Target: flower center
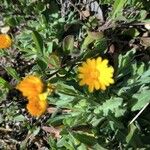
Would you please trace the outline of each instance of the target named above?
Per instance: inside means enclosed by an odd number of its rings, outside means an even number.
[[[89,77],[93,80],[98,78],[99,76],[99,71],[95,69],[96,70],[94,70],[89,73]]]

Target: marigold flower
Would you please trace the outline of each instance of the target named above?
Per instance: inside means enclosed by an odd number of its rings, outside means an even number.
[[[5,34],[0,34],[0,48],[9,48],[11,46],[12,42],[12,41],[9,35]]]
[[[30,75],[26,77],[16,86],[16,89],[20,90],[22,92],[23,96],[26,96],[28,100],[27,109],[29,113],[33,116],[38,117],[42,115],[46,110],[48,105],[47,99],[47,95],[52,93],[55,87],[49,83],[44,91],[44,87],[45,88],[43,83],[39,77],[32,75]],[[45,91],[47,92],[44,92]]]
[[[40,94],[34,97],[29,97],[29,103],[27,105],[27,109],[29,113],[33,116],[38,117],[42,115],[46,110],[48,105],[47,101],[46,97],[47,99],[48,92],[46,92],[41,94]]]
[[[87,85],[90,93],[94,91],[94,89],[99,90],[99,89],[104,90],[106,90],[106,87],[114,83],[113,76],[114,70],[112,66],[108,66],[108,60],[106,59],[102,60],[101,56],[96,59],[87,59],[87,61],[82,63],[82,66],[78,67],[79,75],[77,76],[81,79],[79,83],[80,86]]]
[[[40,78],[36,76],[32,75],[30,75],[26,77],[16,86],[16,90],[17,89],[22,92],[23,96],[28,97],[26,98],[30,97],[34,97],[37,96],[37,95],[42,93],[43,91],[44,85]]]

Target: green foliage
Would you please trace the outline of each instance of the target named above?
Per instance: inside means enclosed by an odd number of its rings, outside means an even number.
[[[107,8],[103,15],[105,19],[102,23],[96,16],[91,14],[87,17],[84,16],[84,9],[80,10],[81,5],[75,4],[65,6],[55,0],[48,0],[42,1],[34,0],[0,0],[0,6],[3,25],[11,28],[10,32],[13,39],[13,44],[11,48],[0,53],[0,58],[7,58],[23,59],[23,64],[9,61],[11,65],[5,65],[5,61],[2,65],[4,72],[0,78],[0,105],[1,103],[0,125],[6,127],[7,123],[22,123],[20,133],[23,127],[26,131],[26,135],[22,139],[20,148],[27,149],[31,149],[28,145],[42,137],[43,143],[47,143],[43,146],[37,148],[44,148],[45,145],[50,149],[55,150],[85,150],[89,149],[98,150],[135,149],[150,148],[149,140],[150,134],[149,104],[150,100],[150,73],[149,60],[150,56],[149,47],[149,37],[144,37],[149,35],[149,30],[145,28],[145,23],[149,23],[149,7],[147,6],[149,2],[141,0],[103,0],[99,1],[99,7]],[[54,92],[48,96],[48,107],[55,109],[44,115],[43,119],[30,117],[24,108],[24,104],[28,102],[18,93],[16,93],[15,87],[22,77],[30,74],[36,74],[40,76],[46,84],[49,83],[54,85]],[[86,86],[79,86],[78,72],[77,68],[82,62],[88,58],[97,58],[98,56],[108,59],[110,65],[114,67],[114,77],[115,83],[109,87],[104,91],[99,90],[89,94],[89,92]],[[54,127],[56,134],[51,131],[47,131],[43,132],[42,126]],[[20,53],[21,56],[15,58],[15,52]],[[59,133],[59,138],[55,135]],[[13,90],[14,94],[10,95]],[[20,135],[24,135],[23,131]],[[67,9],[62,7],[68,7]]]
[[[123,105],[123,99],[121,98],[113,98],[109,100],[106,100],[106,102],[104,102],[102,106],[100,106],[97,108],[96,108],[94,112],[97,114],[99,114],[101,111],[105,117],[106,116],[110,113],[109,112],[116,114],[115,115],[115,117],[119,117],[124,115],[125,109],[125,107],[123,111],[122,107],[123,109],[122,103]]]
[[[119,17],[117,16],[120,15],[121,11],[122,11],[127,0],[115,0],[114,5],[113,3],[112,14],[112,19]]]

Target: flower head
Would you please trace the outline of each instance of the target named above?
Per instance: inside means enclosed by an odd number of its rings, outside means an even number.
[[[48,93],[46,92],[41,94],[40,94],[34,97],[30,97],[29,100],[28,104],[27,105],[27,109],[29,113],[33,116],[38,117],[42,115],[46,110],[48,105],[47,101],[46,97],[47,98]]]
[[[27,108],[28,112],[33,116],[38,117],[42,115],[46,110],[48,105],[47,98],[48,94],[51,94],[53,91],[55,87],[49,83],[44,91],[44,87],[45,87],[43,83],[39,77],[32,75],[30,75],[26,77],[16,86],[16,89],[20,90],[22,92],[23,96],[27,97],[28,101]]]
[[[9,35],[5,34],[0,34],[0,48],[9,48],[11,46],[12,42],[12,41]]]
[[[36,76],[32,75],[30,75],[26,77],[16,86],[16,90],[17,89],[22,92],[23,96],[28,97],[26,98],[31,97],[35,97],[37,95],[42,93],[43,91],[44,85],[40,78]]]
[[[114,83],[113,76],[114,70],[112,66],[108,66],[108,60],[106,59],[102,60],[101,56],[96,59],[87,59],[87,61],[82,63],[82,66],[78,67],[79,75],[77,76],[81,79],[79,83],[81,86],[86,85],[88,86],[89,92],[93,92],[95,90],[93,89],[100,90],[98,89],[105,90],[106,90],[106,87]]]

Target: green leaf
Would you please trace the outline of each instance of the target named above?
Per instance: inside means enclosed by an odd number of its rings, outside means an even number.
[[[9,83],[10,82],[8,82],[1,77],[0,78],[0,86],[2,86],[6,88],[11,89],[11,87]]]
[[[74,36],[73,35],[69,35],[65,37],[63,41],[63,51],[67,53],[69,53],[73,51],[74,45]]]
[[[62,97],[62,100],[57,101],[55,104],[60,107],[65,106],[72,102],[73,100],[73,96],[72,98],[68,96],[64,95],[60,96]]]
[[[63,121],[67,116],[68,118],[68,115],[61,115],[57,116],[53,117],[55,118],[51,118],[47,120],[47,124],[55,126],[61,125]]]
[[[17,21],[16,18],[12,17],[8,17],[8,19],[7,17],[5,21],[6,23],[7,24],[10,26],[15,27],[17,25]]]
[[[123,99],[121,98],[113,98],[109,100],[108,100],[102,104],[103,105],[97,107],[94,111],[94,113],[99,114],[99,113],[103,113],[104,116],[106,116],[110,113],[108,112],[114,113],[116,117],[118,117],[123,116],[123,115],[125,111],[122,107],[123,103]]]
[[[42,53],[43,51],[43,40],[41,36],[37,31],[33,31],[32,33],[32,37],[34,42],[36,46],[37,51],[38,53]]]
[[[52,150],[57,150],[56,142],[55,139],[50,136],[49,136],[47,141],[51,149]]]
[[[128,135],[126,137],[127,147],[130,146],[134,147],[136,149],[138,147],[144,146],[143,145],[143,144],[141,140],[140,135],[138,133],[138,128],[132,123],[129,127]]]
[[[33,135],[35,136],[39,134],[37,133],[39,133],[41,128],[40,127],[36,127],[33,131]]]
[[[69,95],[72,96],[77,96],[78,95],[76,91],[73,86],[71,86],[67,85],[62,82],[58,82],[57,86],[56,90],[57,88],[57,91],[63,94]]]
[[[18,121],[24,121],[26,118],[22,115],[18,115],[14,117],[14,121],[20,122]]]
[[[87,32],[88,34],[83,43],[81,49],[86,49],[88,46],[90,44],[96,40],[101,40],[102,39],[104,35],[103,36],[103,32],[91,32],[89,31]]]
[[[40,56],[37,60],[37,63],[38,65],[41,69],[43,72],[47,67],[48,65],[47,64],[44,60],[40,59]]]
[[[93,146],[93,150],[109,150],[107,149],[106,149],[97,143],[98,144],[96,144]]]
[[[72,133],[74,137],[80,141],[82,143],[89,145],[95,145],[96,143],[96,138],[94,136],[87,134],[89,133],[86,134],[82,132],[77,132],[79,133],[76,132],[74,132]]]
[[[150,102],[150,90],[145,90],[139,93],[134,94],[133,96],[132,105],[133,105],[131,110],[134,111],[139,110],[145,106],[146,104]]]
[[[92,32],[88,31],[88,36],[95,40],[99,40],[103,38],[104,36],[103,32]]]
[[[129,143],[133,137],[137,128],[134,124],[132,124],[128,127],[130,127],[129,132],[126,138],[126,142]]]
[[[40,2],[36,2],[38,3],[35,5],[35,9],[36,8],[38,12],[43,12],[44,11],[46,6],[45,7],[44,3]]]
[[[48,54],[52,53],[53,49],[53,42],[48,42],[47,44],[47,48],[48,47],[46,52],[50,53]]]
[[[144,72],[141,76],[141,80],[146,79],[144,78],[150,77],[150,69],[148,69],[148,70]]]
[[[125,4],[127,0],[115,0],[114,4],[113,5],[112,15],[112,19],[117,18],[117,16],[119,16],[123,8],[123,7]]]
[[[131,63],[134,59],[134,55],[136,51],[137,50],[133,49],[129,51],[124,55],[121,55],[120,53],[118,60],[119,58],[118,63],[118,68],[117,72],[118,76],[117,78],[119,78],[126,75],[130,72],[131,72],[132,68]]]
[[[131,36],[133,38],[139,35],[140,33],[137,29],[133,28],[131,28],[124,30],[123,33],[125,35]]]
[[[12,76],[12,77],[18,81],[20,80],[20,77],[14,68],[10,67],[5,67],[4,69],[6,70],[8,74]]]
[[[58,55],[57,57],[57,55],[53,53],[47,57],[47,61],[49,69],[59,69],[61,64],[61,60],[60,59]]]

